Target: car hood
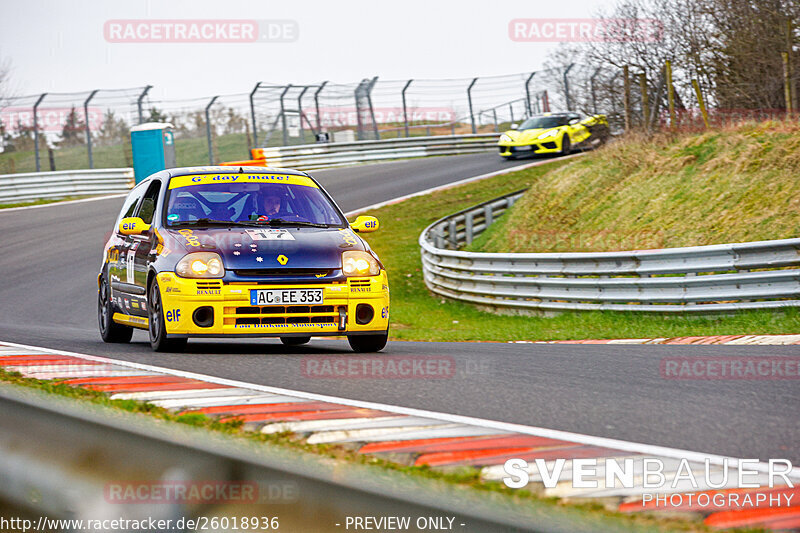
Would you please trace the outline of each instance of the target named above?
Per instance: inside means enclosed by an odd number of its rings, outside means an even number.
[[[299,228],[295,227],[275,228],[237,228],[193,228],[181,230],[168,230],[171,240],[175,241],[182,252],[211,251],[219,253],[223,258],[224,265],[227,270],[276,269],[341,269],[341,253],[348,250],[366,250],[363,241],[355,235],[351,229],[325,228]]]
[[[541,128],[522,130],[510,130],[503,133],[510,137],[515,142],[524,142],[537,140],[537,137],[543,133],[552,130],[558,130],[560,127],[554,128]]]

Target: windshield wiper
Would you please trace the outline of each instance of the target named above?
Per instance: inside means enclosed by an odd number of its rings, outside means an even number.
[[[326,224],[315,223],[304,221],[288,221],[279,217],[274,219],[270,219],[266,224],[270,226],[292,226],[313,227],[326,228],[330,226]]]
[[[254,226],[258,225],[252,222],[247,222],[224,220],[218,220],[206,218],[199,218],[201,219],[190,221],[184,221],[171,225],[171,227],[184,226],[218,226],[216,225],[229,226],[233,225],[242,226]]]

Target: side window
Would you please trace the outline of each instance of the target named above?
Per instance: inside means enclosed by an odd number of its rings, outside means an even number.
[[[137,204],[143,195],[145,190],[144,187],[135,187],[129,194],[125,201],[117,219],[115,231],[118,231],[119,224],[123,218],[134,216]]]
[[[139,210],[139,217],[147,224],[151,224],[152,222],[160,189],[161,182],[155,179],[147,190]]]

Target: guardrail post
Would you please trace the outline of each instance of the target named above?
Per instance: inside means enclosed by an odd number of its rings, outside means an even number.
[[[409,123],[407,111],[406,91],[409,87],[413,81],[413,79],[409,79],[406,83],[401,92],[403,110],[404,120],[405,137],[409,137]]]
[[[92,141],[90,129],[90,124],[88,112],[88,106],[90,102],[99,90],[95,88],[90,94],[84,102],[84,109],[85,129],[87,145],[87,150],[89,166],[90,170],[94,168],[93,164]]]
[[[39,144],[38,119],[38,115],[37,113],[38,107],[45,97],[46,97],[47,93],[42,93],[39,97],[35,103],[33,107],[33,124],[34,134],[35,156],[35,163],[36,171],[39,172],[41,171],[40,161]]]
[[[527,79],[525,83],[525,89],[527,108],[527,112],[528,116],[533,114],[532,104],[532,100],[531,98],[529,85],[536,73],[537,72],[532,72]]]
[[[321,117],[320,113],[319,100],[319,95],[327,84],[329,82],[326,80],[321,83],[319,87],[314,94],[315,105],[317,128],[320,133],[322,132]]]
[[[487,204],[484,208],[485,227],[487,227],[493,223],[493,209],[491,204]]]
[[[566,107],[567,111],[572,111],[572,103],[570,98],[569,89],[569,84],[568,75],[569,71],[573,68],[575,64],[571,63],[565,70],[563,74],[563,78],[565,94]]]
[[[473,212],[468,212],[465,216],[465,243],[468,245],[472,243],[473,237]]]
[[[205,108],[206,129],[209,159],[209,164],[213,166],[214,164],[212,141],[212,135],[210,117],[210,109],[218,98],[218,95],[212,98],[209,102]]]
[[[288,84],[290,85],[285,86],[280,96],[280,113],[282,125],[282,140],[284,146],[288,145],[288,134],[284,103],[284,98],[288,91],[292,88],[292,84]]]
[[[141,124],[144,122],[143,111],[143,101],[149,91],[152,87],[150,84],[144,87],[143,91],[137,99],[138,122]]]
[[[302,99],[305,93],[309,88],[311,86],[305,86],[300,93],[298,97],[298,103],[299,125],[299,129],[301,141],[301,144],[305,144],[305,135],[303,127],[303,120]]]
[[[258,147],[257,128],[257,123],[255,110],[254,103],[254,97],[256,93],[260,87],[262,82],[258,82],[250,93],[249,96],[251,115],[253,134],[253,147]]]
[[[593,109],[593,113],[598,113],[597,106],[596,98],[595,79],[599,73],[601,69],[599,66],[594,72],[590,78],[590,86],[592,101]]]
[[[451,219],[448,224],[448,238],[449,244],[455,248],[457,248],[458,244],[457,237],[457,229],[455,221]]]
[[[477,131],[473,110],[473,106],[471,94],[471,90],[479,78],[476,77],[472,80],[467,89],[468,103],[471,122],[472,132],[474,135]]]

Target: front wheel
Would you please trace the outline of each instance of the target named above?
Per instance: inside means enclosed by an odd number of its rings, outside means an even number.
[[[105,277],[102,277],[98,294],[98,318],[100,334],[104,342],[109,343],[126,343],[130,342],[133,332],[133,328],[119,324],[113,321],[113,311],[108,282]]]
[[[281,342],[285,345],[290,346],[299,346],[310,342],[311,336],[302,336],[300,337],[280,337]]]
[[[363,353],[377,352],[381,350],[386,346],[388,338],[388,330],[386,333],[365,335],[356,335],[348,336],[348,341],[354,352]]]
[[[157,282],[155,278],[150,286],[148,307],[149,309],[149,325],[148,329],[151,347],[155,352],[180,352],[185,349],[187,342],[186,338],[170,339],[167,338],[162,302]]]
[[[570,139],[568,134],[565,134],[562,139],[560,155],[569,155],[571,152],[571,144]]]

